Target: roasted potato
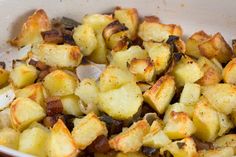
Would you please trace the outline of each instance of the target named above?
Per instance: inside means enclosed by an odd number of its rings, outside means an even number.
[[[213,144],[214,144],[214,147],[224,147],[222,148],[227,147],[232,147],[234,150],[234,156],[236,153],[236,134],[229,134],[225,135],[216,139]]]
[[[66,72],[61,70],[56,70],[52,72],[45,77],[43,83],[44,86],[48,91],[51,96],[63,96],[73,94],[77,86],[77,79],[73,76]]]
[[[142,23],[140,24],[138,32],[138,36],[142,38],[142,40],[146,41],[150,41],[150,40],[158,42],[166,41],[169,37],[169,35],[182,36],[182,29],[180,26],[172,24],[162,24],[154,18],[152,17],[146,17]]]
[[[129,36],[130,39],[135,39],[136,37],[137,30],[138,26],[139,19],[137,10],[134,8],[121,8],[119,7],[115,9],[114,14],[114,18],[119,20],[119,22],[125,24],[126,27],[128,28]]]
[[[219,62],[223,63],[227,63],[232,57],[233,53],[232,50],[223,37],[220,33],[217,33],[214,35],[209,39],[199,44],[199,48],[201,55],[205,56],[206,57],[211,59],[212,58],[216,58]]]
[[[135,82],[130,82],[118,88],[114,89],[104,92],[99,93],[99,101],[98,106],[99,110],[100,110],[106,113],[113,118],[123,120],[131,118],[137,112],[143,101],[142,93],[140,89],[136,84]]]
[[[147,157],[145,155],[139,152],[135,152],[131,153],[133,152],[129,153],[124,153],[120,152],[115,156],[118,157]],[[107,156],[106,155],[106,157],[107,157]]]
[[[53,127],[51,130],[48,141],[47,142],[47,153],[48,157],[76,157],[76,156],[79,152],[79,150],[78,150],[75,142],[70,132],[65,125],[62,120],[59,119],[56,124],[55,123]]]
[[[228,84],[223,83],[219,83],[221,84],[217,84],[208,86],[203,86],[202,89],[202,94],[208,99],[210,104],[218,111],[223,113],[227,115],[231,113],[233,108],[235,108],[236,96],[236,86]]]
[[[193,115],[193,124],[195,125],[196,129],[196,131],[195,136],[200,139],[204,141],[212,142],[217,136],[220,126],[218,117],[218,113],[210,106],[208,101],[205,97],[201,97],[197,104],[196,104]]]
[[[42,42],[43,40],[41,36],[41,32],[46,31],[51,29],[51,26],[50,21],[47,16],[47,15],[44,10],[40,9],[41,10],[36,10],[33,15],[29,16],[27,20],[23,25],[21,31],[18,36],[14,39],[10,41],[12,45],[19,47],[26,46],[24,45],[32,44],[38,42]]]
[[[199,45],[203,42],[210,38],[212,36],[210,36],[203,31],[199,31],[195,33],[188,38],[186,44],[186,54],[193,57],[198,58],[201,56],[200,50],[199,49]]]
[[[20,132],[17,131],[11,128],[2,128],[0,131],[0,145],[1,145],[14,149],[18,149],[19,141]]]
[[[165,150],[166,151],[170,152],[173,156],[174,157],[195,157],[197,156],[197,152],[196,147],[194,140],[190,137],[186,137],[188,138],[185,138],[181,140],[175,141],[171,143],[160,149],[160,152],[163,156],[164,154]]]
[[[143,94],[144,100],[146,102],[156,111],[161,114],[163,114],[169,104],[175,93],[175,82],[173,77],[168,75],[161,77],[152,87],[152,88],[148,90]]]
[[[47,132],[45,127],[45,129],[43,129],[38,127],[34,127],[25,130],[20,134],[19,143],[19,151],[30,154],[41,157],[46,157],[47,155],[47,153],[46,146],[49,135],[49,129]]]
[[[32,49],[33,54],[36,58],[50,66],[63,67],[75,67],[79,65],[82,59],[82,52],[81,54],[80,49],[78,46],[74,46],[66,44],[60,45],[45,43],[41,43],[43,44],[34,44],[34,45]]]
[[[93,29],[90,25],[86,24],[85,24],[77,26],[74,30],[73,37],[73,38],[78,46],[79,46],[81,51],[84,56],[88,56],[89,55],[97,48],[98,44],[96,37],[96,35]]]
[[[184,87],[180,96],[180,103],[182,103],[188,105],[195,105],[195,104],[199,99],[201,90],[200,85],[192,83],[186,83],[184,86]]]
[[[229,61],[225,67],[224,67],[222,75],[223,75],[223,79],[225,83],[233,84],[236,85],[236,58],[233,58],[230,62]]]
[[[80,150],[83,150],[93,142],[97,137],[101,135],[105,135],[106,136],[108,132],[106,126],[104,122],[100,121],[98,117],[94,113],[90,113],[81,119],[76,123],[75,122],[75,127],[73,128],[72,135],[73,139],[74,139],[77,146]]]
[[[199,157],[232,157],[234,155],[233,148],[229,147],[225,147],[223,148],[219,148],[211,150],[205,150],[199,151]]]
[[[134,60],[133,58],[128,66],[129,71],[135,76],[137,81],[146,82],[152,82],[154,80],[155,76],[155,69],[154,65],[150,59],[138,59],[134,58]]]
[[[37,72],[36,68],[30,65],[22,64],[17,65],[19,66],[14,67],[14,68],[10,73],[10,79],[14,86],[18,88],[21,88],[31,84],[33,84],[37,77]]]
[[[157,74],[160,74],[166,70],[169,64],[170,58],[171,60],[171,55],[170,46],[164,43],[160,43],[149,41],[143,43],[144,46],[154,64],[155,68]]]
[[[183,56],[180,61],[178,61],[176,65],[174,67],[171,73],[175,78],[177,86],[183,86],[187,83],[193,83],[199,80],[203,75],[203,73],[200,68],[198,64],[191,58],[187,56]]]
[[[12,126],[10,118],[10,110],[11,109],[7,108],[1,111],[0,112],[0,129],[7,128],[12,128]]]
[[[0,88],[8,82],[9,76],[9,72],[4,69],[0,67]]]
[[[148,133],[150,127],[147,121],[145,120],[141,120],[133,124],[127,129],[123,131],[119,134],[115,136],[109,140],[110,147],[117,151],[120,151],[124,153],[133,152],[135,152],[139,150],[142,145],[142,140],[144,136]]]
[[[218,116],[220,129],[219,128],[218,136],[220,136],[224,135],[224,134],[229,132],[229,130],[233,128],[233,124],[227,115],[226,115],[222,113],[218,112]]]
[[[38,104],[32,100],[28,98],[19,97],[13,101],[10,107],[10,117],[13,128],[18,130],[21,131],[31,124],[32,122],[41,120],[42,119],[46,116],[44,109]]]
[[[61,100],[63,107],[63,113],[66,114],[77,116],[79,116],[83,114],[80,108],[79,104],[79,100],[80,100],[78,96],[72,94],[72,95],[63,96],[62,95]]]

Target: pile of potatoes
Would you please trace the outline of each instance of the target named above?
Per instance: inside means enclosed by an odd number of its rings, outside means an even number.
[[[234,41],[231,49],[220,33],[212,35],[207,34],[203,31],[196,32],[185,41],[182,40],[183,32],[181,26],[173,24],[163,24],[156,16],[150,16],[140,19],[136,8],[116,8],[112,14],[92,14],[84,16],[80,24],[68,18],[62,23],[55,25],[55,21],[50,21],[42,9],[38,10],[28,18],[18,36],[9,43],[19,48],[19,52],[26,47],[29,48],[25,55],[14,62],[12,69],[5,69],[4,62],[0,63],[0,145],[8,147],[29,154],[41,157],[68,157],[83,156],[102,137],[106,147],[102,149],[94,148],[92,153],[96,157],[143,157],[147,156],[152,157],[156,155],[179,157],[230,157],[236,154],[236,135],[233,130],[236,125],[236,58],[236,45]],[[121,125],[121,129],[113,133],[110,129],[113,123]],[[105,120],[101,118],[104,114],[109,118]],[[68,126],[68,115],[72,122]],[[85,67],[84,75],[79,72]],[[150,110],[144,111],[145,107]],[[201,143],[205,147],[200,147]]]

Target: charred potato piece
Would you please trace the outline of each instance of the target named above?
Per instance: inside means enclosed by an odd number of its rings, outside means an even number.
[[[195,105],[195,104],[199,99],[201,90],[200,85],[192,83],[186,83],[184,86],[184,87],[180,96],[180,103],[182,103],[188,105]]]
[[[213,61],[206,59],[208,58],[203,57],[199,57],[198,61],[197,62],[202,72],[204,73],[202,78],[201,79],[197,81],[200,85],[211,85],[219,83],[222,79],[222,69],[215,64],[218,64],[213,62]]]
[[[232,147],[234,150],[234,154],[236,154],[236,134],[229,134],[225,135],[216,139],[213,144],[214,144],[215,147],[224,147],[222,148],[227,147]]]
[[[55,124],[51,130],[47,144],[47,153],[48,157],[75,157],[79,152],[79,150],[78,150],[75,142],[70,132],[65,125],[62,120],[59,119],[56,124]]]
[[[61,70],[56,70],[52,72],[45,77],[43,83],[44,86],[48,91],[51,96],[63,96],[73,94],[75,90],[77,85],[77,81],[75,77]]]
[[[115,136],[109,140],[110,147],[117,151],[120,151],[124,153],[133,152],[135,152],[139,150],[142,145],[142,141],[143,137],[147,134],[150,126],[146,120],[142,120],[133,124],[126,130]]]
[[[22,130],[31,124],[32,122],[41,120],[42,119],[46,116],[45,112],[41,106],[32,100],[28,98],[25,98],[22,97],[15,99],[12,103],[10,107],[10,117],[13,128],[21,131]]]
[[[46,63],[47,65],[59,67],[75,67],[79,65],[82,59],[82,55],[83,56],[78,46],[74,46],[66,44],[61,45],[42,43],[44,44],[34,44],[32,51],[36,58],[40,60],[42,62]]]
[[[63,96],[62,95],[61,100],[63,107],[63,113],[66,114],[77,116],[79,116],[83,114],[81,111],[79,104],[79,100],[80,100],[78,96],[72,94],[72,95]]]
[[[81,150],[85,149],[88,146],[99,136],[101,135],[105,135],[106,136],[108,132],[106,126],[104,122],[100,121],[98,117],[93,113],[91,113],[89,114],[78,121],[78,122],[73,129],[72,133],[72,137],[73,137],[76,143],[78,149],[79,148]]]
[[[166,70],[169,64],[170,58],[171,60],[171,53],[169,45],[168,45],[164,43],[157,43],[150,41],[146,42],[144,42],[144,46],[154,64],[155,68],[157,74],[160,74]]]
[[[36,68],[30,65],[21,64],[15,67],[14,68],[10,73],[10,80],[12,81],[13,85],[17,87],[17,88],[21,88],[31,84],[33,84],[37,77],[37,72]]]
[[[0,67],[0,87],[1,87],[7,83],[9,78],[9,72],[4,69]]]
[[[223,71],[223,79],[225,83],[234,84],[236,85],[236,58],[233,59],[229,62],[227,64],[224,68]]]
[[[0,145],[1,145],[14,149],[18,149],[19,141],[20,132],[17,131],[11,128],[4,128],[0,130]]]
[[[51,29],[51,25],[46,13],[45,12],[44,10],[40,9],[41,10],[36,10],[33,15],[31,15],[23,25],[20,33],[16,38],[10,41],[12,45],[19,47],[26,46],[24,45],[32,44],[38,42],[42,42],[43,40],[41,34],[41,32],[50,30]]]
[[[162,77],[152,86],[152,88],[148,90],[143,94],[144,100],[146,102],[156,111],[161,114],[163,114],[169,104],[175,93],[175,82],[173,77],[167,75]]]
[[[217,33],[209,39],[203,42],[199,45],[200,53],[204,56],[211,59],[212,58],[216,58],[219,62],[223,63],[227,63],[231,58],[233,54],[232,50],[223,37],[220,33]]]
[[[187,39],[186,46],[186,54],[193,57],[198,58],[201,56],[200,50],[199,49],[199,45],[203,42],[209,39],[212,36],[210,36],[203,31],[198,31],[200,32],[197,32],[192,35]]]
[[[224,134],[229,132],[229,130],[233,128],[233,124],[227,115],[226,115],[222,113],[218,112],[218,116],[220,129],[219,128],[218,136],[220,136],[224,135]]]
[[[233,108],[235,108],[236,96],[236,86],[228,84],[222,83],[218,84],[212,85],[202,87],[202,93],[209,101],[209,102],[216,110],[225,114],[228,115],[232,112]]]
[[[196,128],[196,131],[195,136],[200,139],[204,141],[212,142],[217,136],[219,129],[220,126],[218,117],[218,113],[210,106],[208,101],[205,97],[201,97],[198,103],[196,104],[195,109],[193,115],[193,122]]]
[[[218,148],[211,150],[203,150],[198,152],[199,156],[200,157],[232,157],[234,155],[233,148],[229,147],[225,147],[223,148]]]

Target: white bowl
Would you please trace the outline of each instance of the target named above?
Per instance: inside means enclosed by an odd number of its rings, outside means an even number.
[[[9,49],[9,45],[5,42],[9,39],[15,36],[28,16],[36,9],[41,8],[45,10],[50,18],[64,16],[73,18],[79,21],[85,14],[94,13],[103,13],[110,12],[115,6],[130,7],[136,7],[140,15],[140,16],[155,15],[159,17],[163,23],[173,23],[181,25],[186,36],[188,36],[197,31],[202,30],[211,34],[218,32],[220,32],[230,44],[232,39],[236,38],[236,1],[234,0],[193,0],[111,0],[40,0],[0,0],[0,7],[1,11],[0,18],[0,61],[2,60],[6,61],[8,59],[10,64],[12,56],[10,57],[4,53]],[[8,154],[14,156],[22,157],[27,155],[13,151],[4,147],[0,147],[0,151]]]

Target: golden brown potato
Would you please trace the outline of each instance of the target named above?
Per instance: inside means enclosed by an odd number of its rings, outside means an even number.
[[[236,125],[236,108],[233,108],[231,114],[230,113],[230,118],[232,122],[234,125],[235,127]]]
[[[25,98],[22,97],[15,99],[12,103],[10,107],[10,115],[11,121],[13,128],[21,131],[31,124],[32,122],[41,120],[42,119],[46,116],[45,112],[41,106],[32,100],[28,98]]]
[[[72,135],[76,143],[78,149],[83,150],[94,141],[97,137],[101,135],[105,135],[106,136],[108,132],[106,126],[104,122],[100,121],[98,117],[93,113],[89,113],[89,114],[82,118],[83,119],[78,119],[78,121],[79,122],[75,123],[75,127],[73,128]]]
[[[73,76],[69,74],[64,71],[60,70],[56,70],[52,72],[45,77],[43,83],[44,86],[48,91],[51,96],[63,96],[73,94],[77,86],[77,79]]]
[[[47,153],[48,157],[76,157],[76,156],[79,152],[78,148],[77,150],[76,144],[70,132],[65,125],[62,120],[59,119],[55,125],[54,123],[54,125],[49,136],[49,140],[47,142]]]
[[[210,36],[203,31],[198,31],[200,32],[196,32],[187,39],[186,46],[186,54],[193,57],[198,58],[202,55],[201,54],[198,46],[203,42],[210,38],[212,36]]]
[[[224,135],[224,134],[229,132],[229,130],[233,128],[233,124],[227,115],[226,115],[222,113],[218,112],[218,116],[220,129],[219,128],[218,136],[220,136]]]
[[[227,115],[231,113],[233,108],[235,108],[236,96],[236,86],[228,84],[222,83],[221,84],[217,84],[208,86],[203,86],[201,91],[203,95],[204,96],[208,99],[211,105],[218,111],[223,113]]]
[[[63,106],[63,113],[66,114],[77,116],[83,115],[83,114],[80,108],[79,103],[79,97],[75,95],[71,94],[73,95],[69,95],[61,97],[61,101]]]
[[[14,149],[18,149],[19,141],[20,132],[17,131],[11,128],[4,128],[0,130],[0,145],[1,145]]]
[[[161,77],[152,87],[152,88],[148,90],[143,94],[144,100],[146,102],[156,111],[161,114],[163,114],[169,104],[175,93],[175,82],[173,77],[168,75]]]
[[[190,137],[186,137],[188,138],[181,139],[183,140],[175,141],[160,149],[161,156],[162,154],[163,156],[165,151],[169,151],[173,156],[174,157],[197,157],[197,153],[196,146],[194,140]]]
[[[7,128],[12,128],[12,126],[10,118],[10,110],[11,109],[7,108],[1,111],[0,112],[0,129]]]
[[[15,91],[16,96],[17,98],[20,97],[24,97],[29,98],[41,105],[43,108],[44,104],[44,99],[45,99],[47,95],[45,89],[41,83],[36,83],[31,85],[30,85],[23,88],[24,89],[19,89]]]
[[[134,58],[134,60],[133,58],[128,66],[129,71],[135,76],[137,81],[150,82],[152,82],[155,76],[155,69],[153,64],[151,60],[149,59],[138,59]]]
[[[236,86],[236,58],[233,58],[230,62],[229,61],[225,67],[224,66],[223,72],[223,76],[224,82],[231,84],[235,84]]]
[[[119,8],[119,7],[115,9],[114,14],[114,18],[119,20],[119,22],[125,24],[125,25],[128,29],[130,39],[135,39],[136,37],[137,30],[139,21],[138,13],[136,9],[134,8]]]
[[[222,79],[222,69],[217,65],[215,64],[218,64],[204,57],[199,57],[198,61],[197,62],[202,72],[204,73],[202,78],[196,82],[199,84],[202,85],[211,85],[219,83]]]
[[[15,39],[11,40],[11,44],[15,46],[20,47],[30,44],[37,43],[35,42],[40,42],[43,40],[41,36],[41,32],[46,31],[51,29],[51,25],[46,13],[45,12],[44,10],[40,9],[41,10],[36,10],[33,15],[31,15],[23,25],[20,33]]]
[[[162,24],[155,20],[150,20],[148,19],[150,18],[145,18],[143,22],[140,24],[138,32],[139,37],[140,37],[145,41],[154,40],[152,41],[160,42],[165,41],[169,38],[169,34],[170,35],[182,36],[182,29],[179,25],[171,24]],[[151,18],[153,19],[153,17]]]
[[[225,135],[216,139],[213,144],[214,144],[215,147],[224,147],[222,148],[227,147],[232,147],[234,150],[234,154],[236,154],[236,134],[229,134]]]
[[[203,73],[200,68],[198,64],[191,58],[187,56],[183,56],[180,61],[178,61],[176,65],[175,65],[173,69],[172,74],[175,78],[177,86],[183,86],[187,83],[193,83],[199,80],[203,75]]]
[[[216,58],[219,62],[223,63],[227,63],[231,58],[233,54],[232,50],[223,37],[220,33],[217,33],[209,39],[203,42],[199,45],[200,53],[204,56],[211,59],[212,58]]]
[[[195,136],[204,141],[212,142],[217,136],[219,129],[220,126],[219,125],[218,113],[210,106],[208,101],[205,97],[201,97],[198,103],[196,104],[195,109],[193,115],[193,122],[196,128],[196,131]]]
[[[145,155],[140,152],[135,152],[127,153],[123,153],[119,152],[116,156],[117,157],[147,157]],[[106,155],[106,157],[107,157],[107,156]]]
[[[170,114],[170,116],[163,130],[167,136],[171,139],[180,139],[191,136],[191,135],[195,133],[196,129],[191,119],[190,118],[186,113],[182,112],[173,112],[173,110]]]
[[[195,105],[195,104],[199,99],[201,90],[200,85],[192,83],[187,83],[185,84],[180,97],[180,103],[182,103],[188,105]]]
[[[233,148],[229,147],[226,147],[222,148],[218,148],[211,150],[202,150],[198,152],[199,157],[232,157],[234,154]]]
[[[34,44],[32,51],[35,57],[41,61],[47,64],[47,65],[59,67],[75,67],[79,65],[82,59],[82,55],[83,56],[78,46],[74,46],[66,44],[60,45],[43,43],[41,44]]]
[[[9,72],[0,67],[0,88],[8,82],[9,74]]]
[[[115,136],[109,140],[110,147],[117,151],[120,151],[124,153],[133,152],[135,152],[139,150],[142,145],[142,140],[144,136],[148,133],[150,127],[147,121],[145,120],[141,120],[133,124],[132,125],[132,126],[127,129],[123,131],[119,134]]]
[[[30,65],[21,64],[15,67],[14,68],[10,73],[10,80],[12,81],[13,85],[17,87],[17,88],[21,88],[31,84],[33,84],[37,77],[37,72],[36,68]]]
[[[171,54],[170,47],[169,45],[164,43],[160,43],[149,41],[143,43],[144,46],[154,64],[155,68],[157,74],[161,74],[162,72],[166,70],[169,64],[169,62],[171,58]]]

